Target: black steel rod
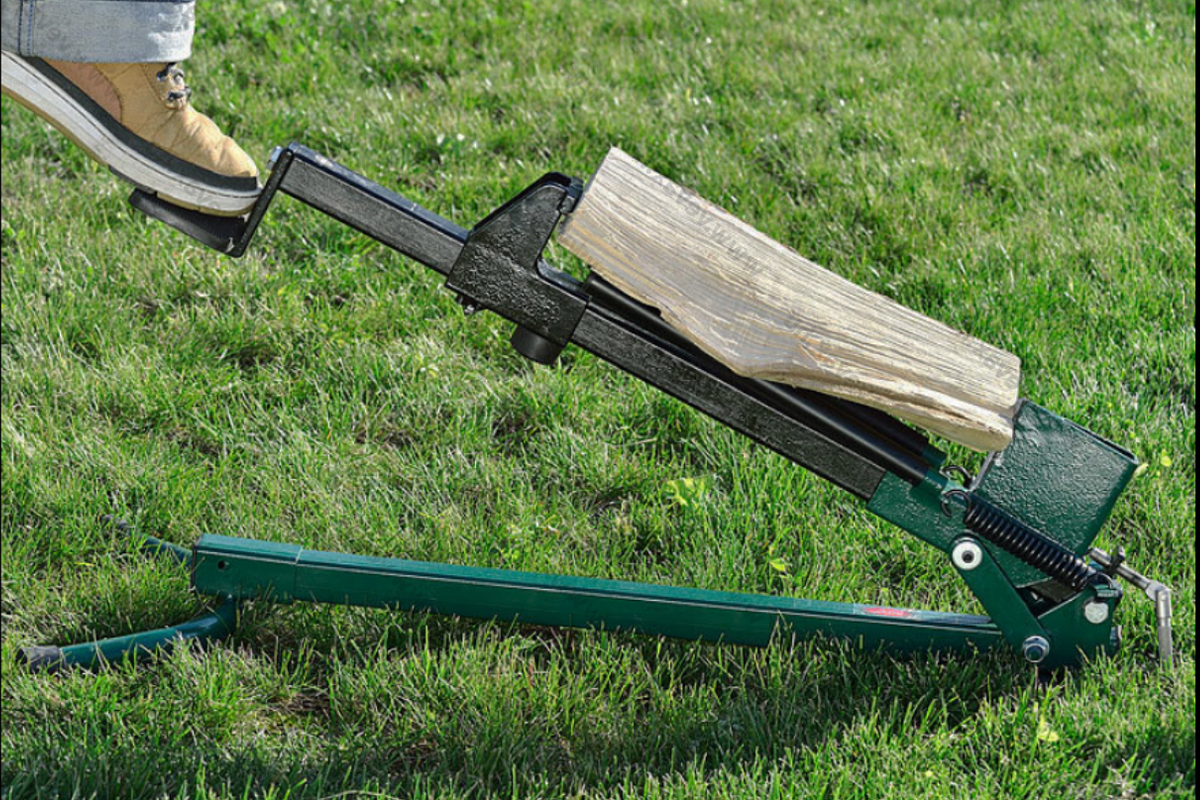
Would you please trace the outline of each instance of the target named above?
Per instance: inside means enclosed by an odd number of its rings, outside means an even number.
[[[924,459],[932,446],[927,437],[892,416],[881,410],[845,399],[785,386],[785,389],[798,393],[804,392],[823,398],[845,415],[888,438],[907,451]]]
[[[747,378],[747,384],[762,383],[780,387],[783,391],[797,396],[806,401],[825,405],[836,413],[855,421],[892,441],[903,449],[923,459],[931,444],[925,436],[882,411],[855,402],[809,390]],[[638,320],[658,337],[681,349],[696,353],[703,353],[694,344],[664,321],[658,311],[627,296],[607,281],[593,273],[587,279],[584,286],[594,297],[611,306],[619,305],[629,314],[637,314]]]
[[[572,340],[576,345],[784,456],[790,460],[865,500],[873,497],[887,473],[885,468],[802,420],[798,419],[725,377],[683,351],[657,339],[619,313],[593,302],[583,316]]]
[[[814,397],[815,393],[805,392],[771,382],[739,376],[703,352],[662,320],[657,311],[628,297],[603,279],[593,275],[585,282],[585,289],[595,301],[615,312],[701,363],[705,369],[745,388],[777,409],[827,435],[878,466],[892,472],[914,484],[921,482],[931,467],[921,456],[886,438],[877,431],[843,415],[841,403],[836,398]]]

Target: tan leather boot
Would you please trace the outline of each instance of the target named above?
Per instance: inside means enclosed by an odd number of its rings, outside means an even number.
[[[247,212],[260,194],[257,168],[241,148],[205,116],[195,111],[190,102],[191,90],[184,84],[182,72],[174,65],[124,64],[81,64],[44,61],[3,52],[3,92],[39,114],[112,171],[141,188],[179,206],[221,216],[237,216]]]

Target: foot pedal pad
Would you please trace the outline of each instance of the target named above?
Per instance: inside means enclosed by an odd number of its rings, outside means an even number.
[[[202,244],[223,254],[236,258],[243,255],[254,233],[260,215],[253,213],[245,217],[227,218],[214,216],[176,206],[140,189],[136,189],[129,198],[130,205],[147,216],[164,223]]]

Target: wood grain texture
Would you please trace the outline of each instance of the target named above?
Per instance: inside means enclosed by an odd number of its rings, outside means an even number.
[[[839,277],[766,236],[706,200],[663,177],[617,148],[604,160],[558,240],[623,292],[660,310],[665,320],[697,345],[739,374],[804,387],[874,406],[978,451],[998,450],[1010,443],[1020,377],[1020,359]]]

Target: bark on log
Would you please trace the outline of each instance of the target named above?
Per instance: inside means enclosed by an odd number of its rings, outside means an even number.
[[[615,148],[593,177],[581,201],[562,229],[558,241],[624,292],[660,310],[665,320],[705,351],[739,374],[794,385],[850,399],[888,412],[978,451],[1000,450],[1011,441],[1013,416],[1018,398],[1020,359],[850,282],[800,256],[692,192],[677,185]]]

